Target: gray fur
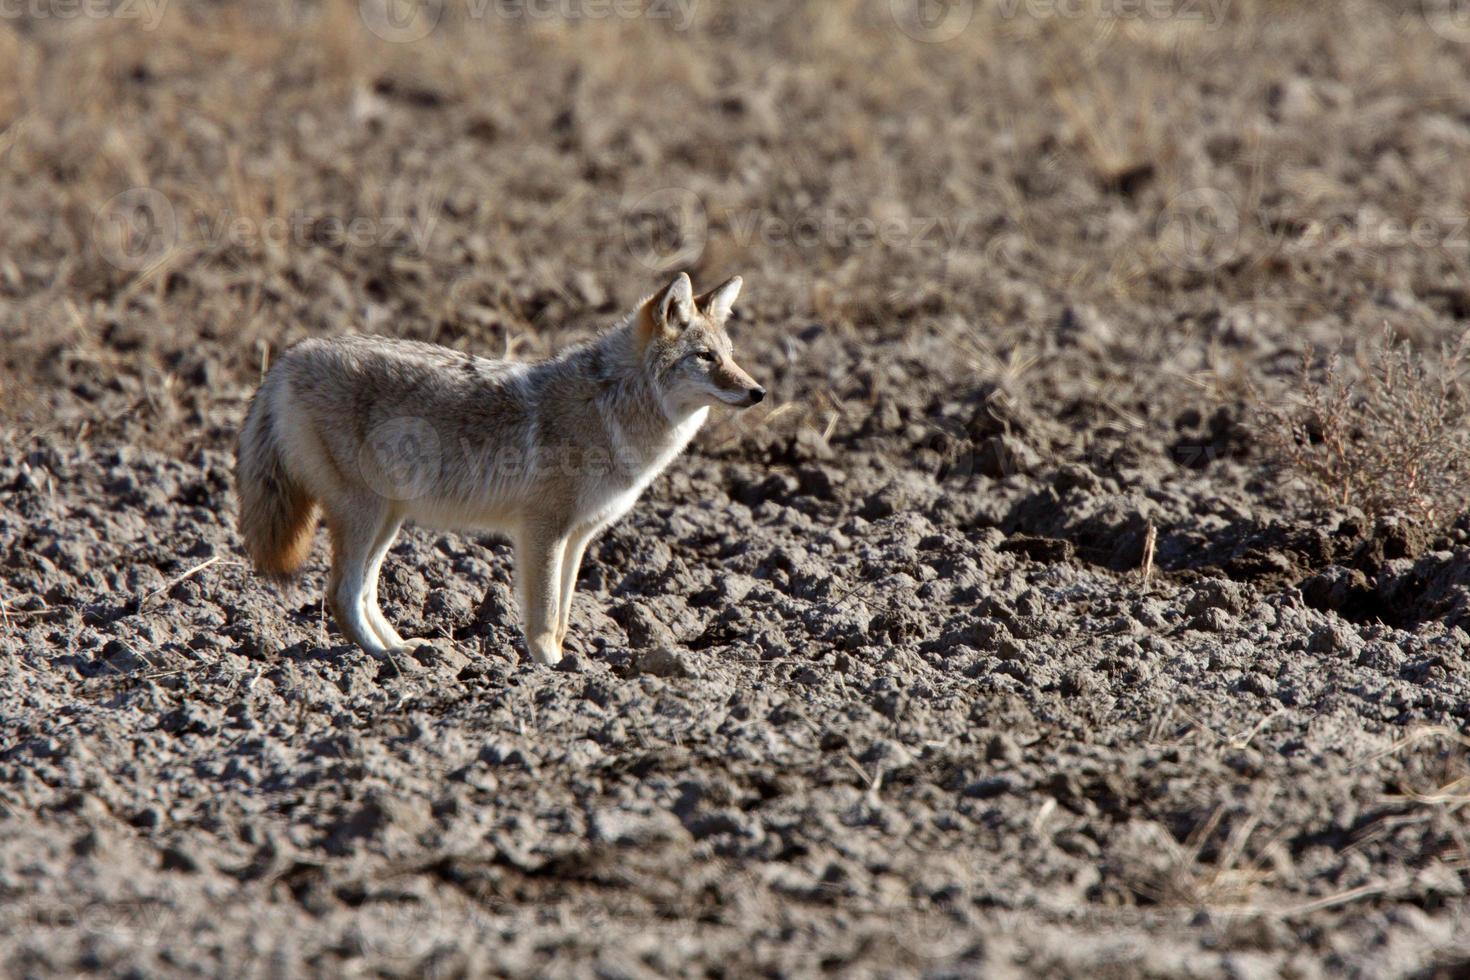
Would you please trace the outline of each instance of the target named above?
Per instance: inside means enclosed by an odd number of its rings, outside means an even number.
[[[288,351],[267,374],[242,431],[239,458],[242,533],[261,571],[285,574],[306,557],[300,535],[320,505],[334,545],[328,597],[342,632],[375,655],[409,647],[378,610],[376,587],[381,562],[403,521],[441,528],[500,530],[510,535],[516,547],[516,569],[528,652],[543,664],[559,661],[580,559],[593,536],[628,510],[648,483],[686,446],[714,404],[745,406],[760,400],[765,391],[733,361],[725,321],[741,284],[738,276],[705,296],[694,297],[687,277],[682,274],[617,326],[548,360],[530,364],[481,358],[425,343],[366,336],[305,341]]]

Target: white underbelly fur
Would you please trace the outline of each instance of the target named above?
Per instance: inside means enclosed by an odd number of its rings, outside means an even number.
[[[472,503],[429,496],[401,503],[404,517],[421,526],[438,529],[468,531],[481,530],[514,532],[522,508],[536,497],[535,489],[504,473],[498,481],[495,474],[488,474],[485,483],[502,492],[489,494],[490,499]],[[708,408],[700,408],[674,429],[666,446],[636,474],[632,484],[611,475],[588,475],[586,484],[579,488],[574,525],[602,527],[622,517],[630,510],[647,487],[687,445],[707,418]]]

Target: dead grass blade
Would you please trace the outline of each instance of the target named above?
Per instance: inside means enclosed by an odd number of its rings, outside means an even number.
[[[153,600],[163,595],[182,582],[212,566],[219,563],[223,560],[221,556],[214,556],[194,566],[177,576],[171,579],[162,586],[144,596],[139,603],[139,609],[145,608]],[[230,561],[227,565],[238,565],[240,562]]]

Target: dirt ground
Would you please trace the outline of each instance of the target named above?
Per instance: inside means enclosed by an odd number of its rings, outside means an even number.
[[[1321,507],[1296,475],[1267,466],[1254,408],[1292,398],[1298,365],[1387,330],[1426,352],[1461,336],[1470,318],[1470,18],[1452,2],[947,3],[840,0],[806,5],[640,0],[65,4],[39,1],[0,10],[0,972],[15,976],[600,975],[1454,976],[1470,966],[1465,723],[1470,704],[1470,523]],[[606,325],[681,269],[703,287],[738,272],[747,283],[732,330],[740,359],[772,392],[758,410],[716,418],[628,517],[590,549],[562,669],[521,662],[508,546],[494,539],[409,530],[384,569],[383,606],[405,634],[441,639],[417,658],[381,664],[343,642],[322,609],[325,548],[284,588],[252,575],[234,530],[233,446],[246,402],[268,361],[299,338],[362,331],[425,339],[482,354],[536,357]]]

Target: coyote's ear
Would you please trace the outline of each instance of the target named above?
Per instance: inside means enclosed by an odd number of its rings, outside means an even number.
[[[719,286],[700,296],[695,301],[698,308],[704,312],[710,319],[720,324],[728,319],[743,284],[741,277],[737,275],[732,277]]]
[[[646,341],[660,335],[671,336],[678,334],[692,322],[694,310],[692,285],[687,274],[681,272],[667,287],[654,295],[645,305],[641,312],[640,324]]]
[[[686,328],[692,321],[694,311],[692,285],[689,276],[685,273],[680,273],[666,289],[658,305],[660,324],[668,331],[675,332]]]

